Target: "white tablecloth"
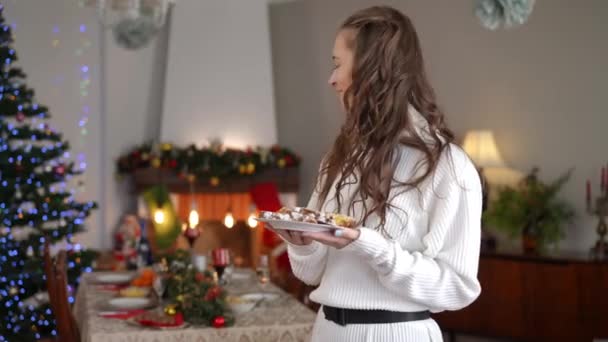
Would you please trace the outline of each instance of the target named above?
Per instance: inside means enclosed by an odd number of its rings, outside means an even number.
[[[74,311],[82,337],[84,342],[211,342],[215,341],[254,342],[282,342],[309,341],[316,314],[291,296],[272,284],[268,284],[266,291],[280,294],[279,299],[269,303],[264,303],[252,311],[238,315],[234,326],[219,329],[210,327],[192,326],[184,329],[172,330],[160,330],[135,326],[129,324],[121,320],[100,317],[98,313],[108,299],[115,295],[109,292],[98,290],[90,281],[94,274],[85,274],[78,290]],[[261,291],[252,276],[249,280],[232,280],[227,289],[229,293],[244,293]]]

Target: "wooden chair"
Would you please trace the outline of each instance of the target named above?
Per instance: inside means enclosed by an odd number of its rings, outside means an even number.
[[[58,254],[54,263],[50,255],[49,243],[45,241],[44,254],[44,270],[46,275],[47,285],[51,307],[54,314],[57,325],[58,336],[56,341],[67,342],[81,342],[77,325],[74,317],[72,314],[68,300],[67,285],[67,253],[63,250]]]

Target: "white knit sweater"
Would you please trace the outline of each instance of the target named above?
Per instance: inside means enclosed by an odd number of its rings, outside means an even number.
[[[417,311],[428,310],[435,312],[460,309],[470,304],[477,298],[481,291],[477,276],[480,247],[481,187],[477,171],[465,152],[453,144],[441,157],[435,172],[421,184],[420,191],[392,190],[389,198],[392,204],[401,210],[389,210],[386,214],[385,228],[392,238],[388,239],[375,229],[380,219],[375,215],[370,216],[367,227],[360,227],[361,234],[357,240],[340,250],[315,242],[305,246],[288,245],[288,252],[294,274],[308,285],[320,285],[310,295],[311,300],[329,306],[357,309],[381,309],[397,311]],[[400,156],[395,173],[395,179],[406,181],[423,170],[414,168],[422,156],[420,151],[403,146],[398,148]],[[335,193],[331,191],[322,207],[323,211],[336,212]],[[343,190],[342,198],[350,199],[357,186],[352,184]],[[317,208],[317,188],[311,197],[308,207]],[[363,214],[362,205],[356,204],[354,215],[357,219]],[[346,212],[349,203],[342,203],[342,214],[354,214]]]

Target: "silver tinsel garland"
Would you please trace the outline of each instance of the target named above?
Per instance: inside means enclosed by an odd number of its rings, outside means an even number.
[[[531,14],[534,6],[535,0],[476,0],[475,8],[474,11],[483,26],[491,30],[495,30],[501,27],[507,28],[511,28],[519,26],[525,23]]]

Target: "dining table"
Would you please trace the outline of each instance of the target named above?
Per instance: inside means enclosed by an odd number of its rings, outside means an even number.
[[[237,269],[232,272],[228,283],[223,286],[228,295],[237,297],[248,294],[272,294],[264,297],[273,299],[260,301],[252,308],[243,312],[234,312],[234,325],[218,328],[207,326],[188,325],[182,328],[164,329],[140,326],[126,320],[102,317],[101,313],[106,310],[108,301],[118,295],[114,292],[105,290],[96,282],[96,272],[87,273],[82,276],[77,292],[73,310],[83,342],[211,342],[215,341],[254,342],[284,342],[309,341],[316,313],[279,287],[272,283],[260,284],[252,269]],[[161,310],[164,304],[160,301],[156,310]]]

